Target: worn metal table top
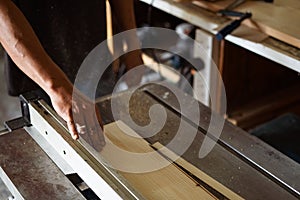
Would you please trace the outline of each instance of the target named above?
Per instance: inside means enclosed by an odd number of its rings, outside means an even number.
[[[136,124],[145,125],[150,123],[149,110],[152,105],[159,104],[164,108],[167,115],[166,122],[157,134],[147,138],[149,143],[159,142],[165,145],[171,141],[177,132],[181,118],[185,133],[177,139],[182,142],[191,132],[196,131],[197,135],[182,157],[211,177],[241,196],[247,199],[299,199],[300,183],[300,165],[261,141],[238,128],[226,122],[221,135],[213,149],[206,157],[200,159],[198,153],[205,136],[212,134],[207,132],[210,121],[211,113],[210,109],[197,102],[191,97],[176,90],[177,97],[185,103],[186,109],[180,109],[178,101],[170,90],[155,84],[151,84],[138,89],[131,97],[129,103],[129,112]],[[54,127],[54,119],[52,115],[41,110],[40,117],[32,117],[33,126],[0,136],[0,165],[8,176],[16,179],[11,181],[19,187],[24,194],[31,195],[28,199],[64,199],[66,193],[74,199],[82,197],[72,190],[72,186],[63,174],[37,145],[26,131],[37,128],[43,137],[48,138],[49,143],[53,142],[57,152],[65,156],[66,161],[73,166],[73,170],[86,176],[84,180],[96,179],[93,169],[99,173],[103,170],[90,155],[83,158],[79,155],[88,155],[87,150],[79,148],[80,143],[73,141],[66,131],[66,136],[58,134],[60,138],[55,140],[55,136],[62,127]],[[126,110],[128,102],[124,101],[131,93],[124,92],[111,97],[100,99],[98,103],[104,122],[107,123],[128,117]],[[111,180],[113,174],[105,174],[104,180],[109,184],[113,184],[110,188],[120,190],[119,186],[123,186],[126,181],[120,184]],[[111,99],[117,99],[120,107],[116,116],[112,117]],[[197,114],[194,103],[199,107],[201,115],[198,123],[193,116]],[[136,132],[143,136],[148,133],[139,128]],[[42,105],[33,103],[32,106],[42,110]],[[37,110],[31,110],[31,113],[40,112]],[[79,162],[82,166],[72,165]],[[49,198],[49,194],[58,196]],[[84,154],[77,153],[82,150]],[[99,187],[99,192],[103,187]]]
[[[4,134],[0,136],[0,153],[1,179],[3,175],[7,178],[6,181],[10,188],[9,189],[14,189],[11,187],[16,187],[17,191],[21,196],[14,196],[15,199],[23,198],[32,200],[37,199],[72,199],[85,199],[82,195],[62,172],[38,145],[24,129],[19,129],[12,132]]]
[[[176,95],[181,94],[180,98],[188,108],[186,113],[182,113],[174,94],[167,89],[154,84],[151,84],[138,90],[132,95],[130,100],[129,111],[133,120],[139,125],[146,125],[150,123],[149,112],[149,108],[156,103],[164,106],[167,114],[167,121],[162,129],[155,135],[146,139],[151,143],[159,142],[165,145],[171,141],[178,129],[181,116],[185,117],[184,123],[187,138],[190,130],[198,129],[198,133],[194,141],[187,151],[183,155],[184,158],[215,179],[243,197],[247,199],[293,199],[300,198],[300,165],[257,138],[252,136],[226,121],[221,135],[215,147],[205,158],[199,159],[198,153],[208,128],[210,122],[211,110],[199,103],[200,114],[200,122],[192,121],[191,116],[196,113],[193,108],[191,102],[196,100],[178,91]],[[124,113],[126,105],[124,103],[124,109],[119,109],[118,115],[113,117],[111,110],[111,96],[100,100],[99,105],[104,122],[107,123],[128,117]],[[120,104],[122,104],[122,98],[126,98],[127,92],[114,96],[114,98],[120,99]],[[142,130],[136,130],[137,133],[143,135]],[[195,125],[199,123],[199,126]]]

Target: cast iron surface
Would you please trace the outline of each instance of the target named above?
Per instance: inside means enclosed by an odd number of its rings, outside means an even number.
[[[276,182],[284,187],[291,192],[294,192],[300,199],[300,165],[296,162],[286,156],[257,138],[251,135],[239,128],[226,121],[218,143],[229,151],[233,153],[253,167],[270,177]],[[144,88],[145,91],[157,100],[166,104],[172,108],[175,112],[179,113],[180,109],[173,94],[169,95],[167,99],[163,97],[167,89],[155,85],[151,85]],[[205,133],[210,122],[211,110],[199,103],[200,114],[199,128],[204,133]],[[189,119],[193,119],[193,115],[195,115],[194,109],[190,107],[187,113],[181,113]],[[190,105],[190,102],[195,100],[189,96],[182,95],[181,98],[185,101],[184,105]],[[279,182],[280,180],[286,183],[289,188]],[[193,121],[192,124],[196,124],[198,122]]]
[[[24,198],[32,200],[37,199],[85,199],[65,176],[34,141],[24,129],[19,129],[9,133],[0,136],[0,165],[13,183],[17,188]]]
[[[206,173],[246,199],[296,199],[296,194],[293,194],[285,188],[280,185],[258,170],[243,159],[239,152],[247,151],[246,155],[250,154],[250,157],[256,158],[259,163],[263,163],[272,164],[272,166],[263,166],[274,171],[277,167],[277,173],[288,181],[294,187],[298,187],[298,183],[300,170],[300,166],[270,147],[260,141],[248,136],[244,131],[226,123],[221,137],[221,142],[216,145],[213,150],[203,159],[198,159],[198,153],[207,129],[211,113],[209,109],[202,105],[198,105],[201,111],[200,127],[195,126],[188,118],[183,122],[186,132],[186,138],[191,130],[198,129],[198,133],[194,141],[188,150],[184,153],[183,157],[190,162]],[[147,125],[150,121],[148,113],[150,106],[158,103],[166,107],[167,117],[167,121],[163,128],[154,136],[146,139],[151,143],[158,141],[163,144],[166,144],[172,140],[177,131],[180,118],[180,114],[176,111],[178,108],[178,103],[176,99],[170,95],[166,98],[162,98],[167,90],[158,86],[153,85],[149,85],[135,92],[131,98],[129,108],[131,116],[136,123],[140,125]],[[101,100],[98,104],[105,124],[127,116],[121,108],[114,120],[111,113],[111,105],[110,98]],[[189,106],[192,98],[182,94],[183,100],[187,102],[183,105]],[[125,92],[114,97],[120,100],[129,94]],[[189,107],[189,113],[181,113],[182,115],[193,116],[193,108]],[[234,146],[236,152],[226,146],[229,143]],[[141,135],[146,134],[141,130],[135,130]],[[264,155],[259,155],[262,151]]]

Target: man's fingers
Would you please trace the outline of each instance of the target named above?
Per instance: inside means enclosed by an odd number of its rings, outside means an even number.
[[[68,121],[67,124],[68,128],[71,133],[72,138],[75,140],[77,140],[79,137],[78,132],[75,125],[74,121]]]

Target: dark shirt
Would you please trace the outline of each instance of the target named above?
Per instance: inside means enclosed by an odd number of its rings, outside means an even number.
[[[106,19],[105,0],[87,0],[89,1],[78,0],[16,0],[15,3],[25,16],[33,28],[43,47],[56,64],[63,70],[71,81],[74,82],[78,70],[85,57],[93,48],[106,39]],[[23,73],[6,54],[6,74],[8,85],[9,94],[16,96],[28,91],[38,89],[38,86]]]

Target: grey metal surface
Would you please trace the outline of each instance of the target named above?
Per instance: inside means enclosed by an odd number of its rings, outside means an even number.
[[[0,200],[9,200],[7,199],[12,198],[12,194],[11,193],[8,189],[6,185],[4,183],[0,177]]]
[[[300,165],[294,161],[259,139],[251,135],[239,128],[226,121],[225,125],[219,140],[219,143],[229,151],[235,154],[246,162],[272,179],[276,182],[297,195],[300,199]],[[163,98],[165,93],[167,90],[161,87],[157,87],[157,85],[152,85],[144,88],[147,91],[154,97],[167,104],[176,112],[180,112],[180,108],[176,102],[175,96],[171,94],[167,98]],[[199,102],[199,107],[201,115],[199,122],[191,122],[195,124],[199,123],[200,129],[206,131],[210,123],[211,110]],[[194,119],[193,116],[195,113],[193,108],[189,108],[187,113],[181,113],[189,119]],[[182,95],[182,99],[186,101],[185,105],[190,105],[190,102],[195,100],[191,97]]]
[[[8,133],[9,131],[6,129],[2,129],[4,130],[0,130],[0,136]]]
[[[43,150],[47,155],[58,167],[65,175],[73,174],[75,173],[71,166],[66,163],[66,162],[55,150],[43,137],[33,126],[29,126],[31,127],[26,127],[24,128],[29,134]]]
[[[10,199],[25,200],[11,180],[2,168],[1,166],[0,169],[0,177],[7,188],[11,194],[8,198],[10,200]]]
[[[296,199],[296,197],[272,180],[250,165],[234,153],[225,147],[219,144],[216,145],[211,153],[203,159],[198,159],[198,153],[204,137],[204,133],[199,129],[197,136],[193,143],[183,156],[187,160],[218,181],[242,196],[247,199]],[[166,145],[174,136],[177,131],[180,118],[178,114],[172,107],[176,105],[176,100],[167,98],[164,102],[145,91],[139,90],[131,97],[130,104],[130,112],[131,116],[136,123],[140,125],[147,125],[150,121],[148,112],[151,105],[159,103],[165,107],[167,112],[167,122],[159,133],[148,139],[150,143],[158,141]],[[262,159],[261,155],[256,155],[262,153],[268,160],[265,161],[272,164],[271,168],[281,167],[285,166],[288,168],[292,162],[287,158],[268,146],[264,145],[260,141],[249,139],[244,131],[237,129],[233,129],[230,124],[225,123],[224,131],[229,129],[231,134],[230,137],[233,139],[226,139],[236,141],[234,137],[237,137],[243,141],[241,145],[237,147],[240,152],[244,147],[247,151],[248,145],[254,145],[252,151],[251,157],[257,157]],[[113,119],[110,109],[110,99],[106,98],[98,103],[104,122],[107,123],[116,120],[125,115],[120,108],[119,116]],[[203,109],[200,105],[201,109],[201,126],[205,122],[204,130],[207,126],[207,118],[209,119],[210,113],[208,107],[203,114]],[[278,169],[282,171],[287,175],[291,177],[299,172],[299,166],[293,165],[297,168],[291,168],[293,171]],[[187,120],[184,124],[186,130],[191,130],[196,128]],[[162,90],[153,86],[153,91],[159,94],[165,94]],[[265,151],[274,152],[275,157],[266,157],[265,152]],[[115,97],[121,99],[128,94],[124,93]],[[190,99],[183,95],[182,98],[186,98],[186,104],[188,107]],[[278,156],[288,162],[284,164],[282,161],[275,158]],[[140,130],[136,130],[139,134],[144,135]],[[242,131],[242,136],[235,136],[241,133]],[[292,179],[296,182],[296,177]]]
[[[12,182],[17,188],[21,195],[26,199],[34,200],[35,199],[85,199],[73,185],[33,140],[24,129],[20,129],[0,136],[0,165]]]

